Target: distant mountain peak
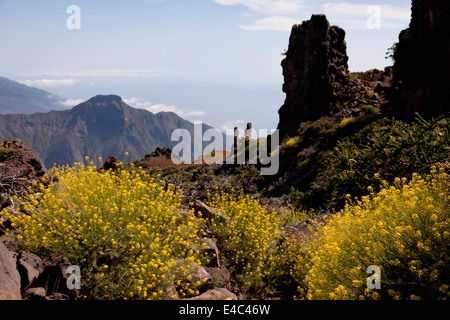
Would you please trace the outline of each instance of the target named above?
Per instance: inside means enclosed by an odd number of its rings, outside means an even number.
[[[186,129],[194,136],[194,124],[180,117],[174,113],[161,112],[157,114],[141,109],[137,109],[129,106],[118,95],[97,95],[69,110],[41,113],[37,113],[30,115],[0,115],[0,140],[19,138],[28,145],[48,168],[52,167],[54,163],[61,165],[84,161],[86,155],[95,160],[101,157],[105,159],[113,155],[123,162],[125,151],[129,154],[129,159],[141,159],[147,154],[158,147],[163,148],[172,148],[177,144],[170,138],[175,129]],[[203,131],[212,128],[203,124]]]
[[[91,98],[86,102],[93,104],[106,103],[110,104],[115,102],[118,103],[122,103],[123,101],[121,97],[116,95],[111,95],[98,95]]]
[[[71,112],[79,113],[77,112],[88,113],[94,113],[103,112],[102,109],[107,109],[111,112],[115,112],[119,111],[122,114],[129,106],[124,102],[120,96],[114,95],[97,95],[84,102],[81,103],[73,108]]]

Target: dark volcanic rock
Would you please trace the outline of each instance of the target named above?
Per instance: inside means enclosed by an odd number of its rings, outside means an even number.
[[[412,18],[408,29],[402,31],[399,37],[399,43],[395,45],[394,56],[395,63],[393,68],[395,81],[391,101],[387,109],[395,116],[407,120],[414,119],[416,111],[425,118],[435,117],[450,112],[450,2],[446,0],[412,0]]]
[[[63,255],[54,253],[42,260],[42,263],[44,267],[42,272],[36,280],[29,286],[32,288],[46,287],[46,295],[51,297],[54,293],[61,294],[60,299],[55,296],[51,298],[54,300],[64,300],[66,296],[71,299],[79,298],[80,294],[79,290],[75,288],[69,288],[67,284],[70,280],[71,274],[68,273],[68,269],[71,265],[70,261]]]
[[[39,181],[44,176],[45,171],[41,162],[27,146],[20,139],[1,141],[0,139],[0,193],[10,194],[8,195],[16,194],[20,195],[35,181]],[[9,203],[0,203],[0,207],[10,205]]]
[[[103,171],[113,170],[113,171],[117,170],[120,166],[120,162],[116,157],[111,155],[105,162],[102,167],[97,171],[105,170]]]
[[[329,115],[330,111],[335,103],[336,94],[341,90],[342,86],[348,82],[348,58],[346,52],[345,31],[339,27],[331,26],[324,15],[313,15],[310,20],[293,26],[289,42],[289,47],[286,53],[286,57],[282,62],[284,81],[283,90],[286,94],[285,104],[279,109],[280,121],[278,127],[281,137],[294,136],[302,122],[310,120],[316,120],[322,116]]]
[[[170,148],[161,148],[159,147],[149,154],[146,155],[143,160],[147,160],[151,158],[160,157],[164,157],[168,159],[171,159],[172,151]]]
[[[343,119],[352,117],[358,119],[367,115],[380,113],[380,111],[388,101],[389,94],[393,79],[391,67],[386,67],[384,71],[375,69],[364,72],[358,72],[352,73],[347,85],[343,87],[341,91],[337,95],[337,101],[333,108],[333,118],[340,123]]]

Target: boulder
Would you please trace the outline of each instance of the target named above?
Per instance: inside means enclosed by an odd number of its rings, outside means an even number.
[[[52,296],[52,300],[55,300],[58,295],[65,299],[66,296],[71,299],[75,299],[80,297],[80,290],[75,288],[72,289],[68,287],[67,283],[71,275],[67,270],[71,264],[67,257],[60,254],[52,254],[42,260],[44,268],[42,272],[36,280],[29,286],[34,288],[38,287],[42,287],[46,288],[46,296]],[[52,294],[57,293],[57,296]]]
[[[34,254],[29,252],[24,251],[18,254],[17,261],[17,269],[21,277],[21,286],[22,292],[26,290],[39,276],[44,270],[44,265],[41,258]]]
[[[45,296],[45,300],[55,300],[59,301],[64,300],[70,300],[70,297],[68,295],[60,293],[55,292],[48,296]]]
[[[195,262],[191,262],[188,269],[183,275],[182,282],[186,283],[191,288],[196,288],[200,293],[204,292],[212,287],[213,280],[211,275],[207,271],[206,269]],[[177,259],[177,264],[181,265],[185,263],[185,259]],[[200,283],[200,285],[197,284]]]
[[[2,242],[0,242],[0,300],[21,300],[20,283],[20,275],[16,268],[16,263],[12,256],[10,252]]]
[[[202,294],[198,296],[188,299],[189,300],[238,300],[237,296],[233,293],[224,288],[221,288],[217,289],[209,290]]]
[[[207,219],[205,220],[219,219],[221,223],[225,223],[227,219],[223,213],[219,210],[214,208],[209,207],[208,205],[199,200],[195,200],[193,204],[194,213],[198,216],[200,212],[202,218]]]
[[[111,155],[104,163],[102,167],[99,169],[98,170],[99,172],[104,171],[113,170],[113,171],[117,170],[120,166],[120,162],[115,156]]]
[[[25,291],[23,295],[23,299],[26,300],[44,300],[45,298],[46,292],[45,288],[41,287],[37,287],[39,288],[30,288]]]
[[[217,239],[211,238],[202,238],[196,249],[198,249],[200,253],[200,256],[202,260],[202,264],[206,267],[220,267],[219,252],[219,251],[216,244],[217,243]]]
[[[213,282],[212,286],[215,288],[224,288],[231,283],[231,276],[229,272],[226,267],[223,265],[219,267],[207,267],[205,268],[208,273],[212,276]]]

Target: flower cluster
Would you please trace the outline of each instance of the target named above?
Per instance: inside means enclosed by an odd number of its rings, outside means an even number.
[[[71,167],[67,166],[52,169],[50,174],[55,182],[50,183],[48,187],[38,185],[34,194],[31,187],[28,195],[30,202],[23,205],[24,214],[16,216],[4,211],[14,230],[9,232],[14,233],[19,241],[30,250],[43,255],[53,252],[58,252],[67,256],[71,262],[80,266],[82,273],[82,286],[85,297],[93,299],[112,299],[121,298],[144,299],[168,299],[197,294],[196,287],[187,288],[182,279],[193,265],[199,263],[198,252],[194,249],[199,238],[198,231],[198,221],[193,214],[181,216],[180,212],[182,199],[180,191],[172,185],[150,179],[147,174],[133,167],[129,170],[108,171],[104,173],[98,173],[93,166],[87,166],[78,163]]]
[[[415,174],[409,183],[404,179],[395,179],[394,185],[389,185],[385,182],[380,192],[375,195],[369,187],[371,195],[346,205],[345,209],[335,215],[327,225],[318,229],[315,240],[306,247],[298,258],[297,265],[293,271],[309,299],[396,299],[445,298],[449,296],[449,266],[448,244],[450,239],[450,219],[448,178],[443,169],[438,170],[434,167],[425,179]],[[380,266],[381,272],[381,290],[370,290],[367,285],[368,276],[367,268],[372,265]]]
[[[300,136],[296,136],[292,138],[291,138],[286,142],[286,146],[284,147],[289,148],[296,148],[299,144],[301,140],[301,138]]]
[[[256,287],[261,284],[263,278],[268,276],[267,267],[271,259],[282,231],[279,227],[280,222],[278,217],[274,212],[267,213],[264,206],[261,206],[257,200],[249,196],[240,196],[236,198],[222,192],[210,197],[210,205],[218,211],[217,215],[208,222],[210,230],[218,240],[218,243],[226,261],[232,272],[245,289],[252,287]]]

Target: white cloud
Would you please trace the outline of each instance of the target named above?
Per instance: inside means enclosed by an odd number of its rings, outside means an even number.
[[[225,133],[226,133],[228,129],[229,131],[233,136],[234,129],[235,127],[239,128],[241,135],[243,135],[243,130],[245,130],[246,125],[244,120],[229,120],[231,121],[227,121],[221,125],[219,129]]]
[[[205,113],[204,111],[194,111],[196,110],[188,112],[187,112],[183,115],[188,116],[193,116],[200,117],[206,114]]]
[[[337,24],[345,29],[368,29],[368,20],[373,13],[367,10],[371,7],[367,4],[361,4],[346,2],[326,2],[322,7],[327,17],[332,23]],[[398,28],[407,26],[411,18],[411,10],[409,6],[378,5],[376,6],[371,6],[379,8],[380,28]]]
[[[146,109],[152,106],[152,103],[146,101],[142,99],[134,97],[133,97],[129,99],[123,99],[124,102],[129,105],[135,108],[144,109]]]
[[[133,107],[140,109],[144,109],[153,113],[166,112],[173,112],[177,114],[181,117],[192,117],[194,116],[199,117],[204,116],[205,112],[197,110],[183,110],[173,105],[155,104],[136,97],[133,97],[129,99],[123,99],[124,102]]]
[[[64,77],[161,77],[165,73],[170,73],[152,70],[123,69],[109,69],[103,70],[99,70],[87,70],[74,72],[68,71],[55,71],[45,72],[37,74],[20,74],[20,76],[41,76]]]
[[[292,14],[298,13],[303,6],[303,0],[212,0],[216,3],[227,6],[238,5],[242,5],[257,13],[262,14],[269,15]]]
[[[280,31],[290,31],[293,25],[300,22],[303,18],[308,19],[312,13],[325,13],[329,21],[342,27],[349,30],[362,29],[369,29],[368,22],[372,15],[368,9],[372,5],[361,3],[354,3],[347,1],[334,1],[330,0],[326,1],[298,0],[213,0],[215,3],[226,6],[240,5],[246,7],[249,11],[250,15],[255,19],[252,23],[239,25],[240,28],[247,31],[263,31],[267,30]],[[387,4],[375,5],[379,10],[380,14],[380,28],[399,28],[407,26],[410,20],[411,11],[409,4],[404,6],[398,6]]]
[[[255,20],[251,23],[238,25],[242,30],[251,31],[291,31],[293,25],[300,22],[300,16],[304,16],[309,12],[310,5],[305,5],[305,0],[212,0],[216,3],[226,6],[241,5],[249,9],[248,17],[253,17]],[[308,11],[305,11],[306,7]]]
[[[293,25],[301,22],[296,19],[288,17],[278,16],[274,16],[270,17],[264,18],[254,21],[254,23],[249,25],[238,25],[241,29],[249,31],[263,31],[267,30],[276,31],[291,31]]]
[[[71,86],[76,84],[80,81],[79,80],[73,79],[41,79],[37,80],[31,80],[17,81],[25,85],[33,87],[48,87],[67,86]]]
[[[61,106],[66,107],[73,107],[77,105],[86,101],[85,99],[67,99],[60,102]]]

